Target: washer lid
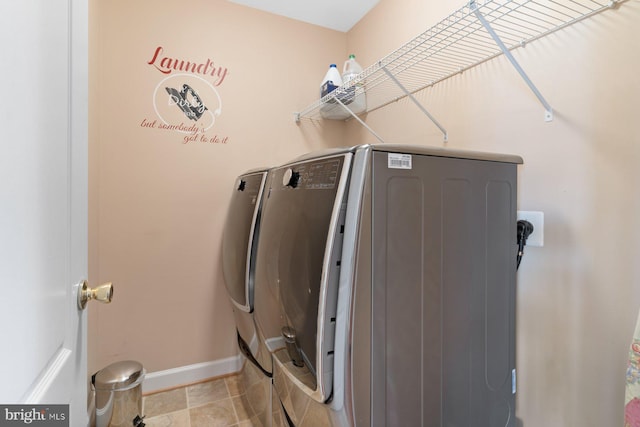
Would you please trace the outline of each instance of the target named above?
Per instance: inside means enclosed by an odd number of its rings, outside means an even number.
[[[92,378],[92,382],[97,390],[125,390],[139,384],[144,379],[144,372],[142,364],[136,361],[127,360],[114,363],[97,372]]]

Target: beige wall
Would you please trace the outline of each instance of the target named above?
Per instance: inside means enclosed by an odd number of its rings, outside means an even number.
[[[93,282],[114,280],[116,291],[113,305],[91,307],[91,363],[94,368],[123,358],[140,359],[151,372],[235,355],[232,316],[223,288],[219,262],[222,224],[233,178],[243,170],[259,165],[275,164],[301,153],[327,146],[349,145],[376,140],[355,122],[295,125],[291,113],[313,100],[327,64],[354,52],[365,67],[449,14],[457,4],[442,0],[383,0],[348,34],[329,31],[215,0],[156,3],[119,1],[92,2],[90,274]],[[417,95],[450,133],[447,146],[519,154],[526,160],[519,173],[519,209],[545,211],[545,247],[528,247],[518,275],[518,416],[525,427],[621,426],[627,350],[640,300],[640,232],[637,224],[640,151],[640,52],[635,45],[640,36],[640,1],[633,0],[517,50],[515,55],[556,111],[553,123],[544,123],[542,107],[505,58],[496,58]],[[153,116],[151,93],[162,77],[146,63],[160,44],[168,55],[195,60],[210,58],[229,69],[229,75],[219,87],[224,109],[211,132],[230,137],[227,145],[183,144],[172,132],[139,127],[143,118]],[[441,133],[407,100],[369,114],[365,121],[390,142],[443,145]]]
[[[246,169],[277,164],[302,153],[341,142],[342,129],[305,129],[306,139],[294,122],[293,112],[318,95],[320,83],[330,62],[346,56],[346,38],[343,34],[216,0],[164,1],[91,1],[90,282],[113,281],[115,290],[112,305],[92,304],[90,318],[90,368],[91,372],[115,361],[130,358],[141,361],[149,372],[153,372],[236,356],[235,326],[223,283],[220,265],[221,232],[235,177]],[[222,111],[211,128],[197,137],[228,139],[226,143],[183,142],[184,133],[140,126],[144,119],[148,124],[157,119],[153,98],[154,90],[166,76],[149,64],[158,46],[162,46],[164,56],[201,63],[209,59],[228,70],[225,80],[205,76],[222,98]],[[181,79],[164,82],[159,88],[179,86]],[[174,104],[174,114],[182,114]],[[216,109],[217,101],[207,106]]]
[[[640,303],[640,232],[637,221],[640,208],[640,53],[636,40],[640,39],[640,1],[633,0],[515,51],[515,56],[556,111],[552,124],[543,122],[543,108],[504,57],[471,69],[419,94],[418,98],[448,130],[450,140],[445,146],[519,154],[526,162],[519,170],[519,210],[545,211],[545,247],[527,247],[518,275],[517,359],[518,377],[517,415],[525,427],[621,426],[623,422],[624,386],[628,349]],[[384,0],[348,34],[348,50],[358,53],[367,66],[421,32],[460,6],[447,1]],[[415,143],[444,146],[439,130],[407,100],[369,114],[366,122],[390,142]],[[354,122],[349,124],[349,134],[360,142],[376,142]]]

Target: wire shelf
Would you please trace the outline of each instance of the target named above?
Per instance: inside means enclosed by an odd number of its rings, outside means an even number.
[[[421,34],[366,69],[356,77],[295,115],[298,122],[301,118],[316,119],[327,117],[345,119],[354,115],[338,100],[355,91],[356,96],[365,91],[368,112],[378,109],[504,53],[509,56],[514,66],[518,67],[509,51],[616,5],[617,1],[589,0],[490,0],[476,1],[472,0],[464,6]],[[539,98],[549,113],[550,109],[540,94]]]

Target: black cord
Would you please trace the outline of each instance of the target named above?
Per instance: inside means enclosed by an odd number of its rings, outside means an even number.
[[[523,220],[517,220],[517,242],[518,246],[517,263],[517,269],[519,268],[522,257],[524,253],[524,247],[528,238],[534,230],[533,225],[529,221]]]

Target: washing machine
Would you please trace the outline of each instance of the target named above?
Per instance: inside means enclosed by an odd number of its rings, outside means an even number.
[[[244,406],[254,426],[271,427],[272,411],[272,366],[270,358],[264,358],[259,353],[260,349],[254,316],[255,263],[257,246],[260,233],[260,221],[262,200],[268,169],[253,169],[239,176],[235,182],[224,228],[222,247],[222,259],[224,280],[232,305],[236,328],[238,345],[243,357],[242,367],[239,378],[245,392],[242,396]]]
[[[272,350],[273,378],[277,407],[288,424],[295,426],[515,426],[515,310],[517,165],[523,162],[519,156],[418,146],[384,144],[362,146],[311,153],[269,171],[262,213],[262,229],[257,251],[256,280],[278,305],[280,312],[270,320],[277,323],[264,335],[264,341],[279,341],[280,347]],[[256,317],[261,311],[261,299],[256,295]]]

